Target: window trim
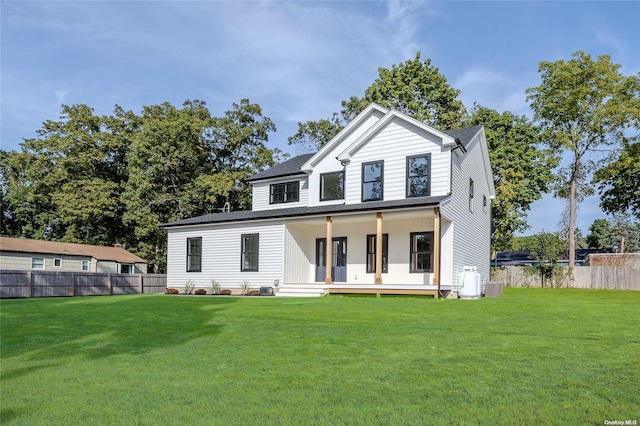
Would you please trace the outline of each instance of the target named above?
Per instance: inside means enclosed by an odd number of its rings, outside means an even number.
[[[431,174],[432,165],[431,158],[431,153],[424,154],[416,155],[406,157],[406,198],[420,197],[425,196],[431,196],[431,184],[432,183]],[[410,160],[414,159],[417,158],[426,158],[428,163],[427,174],[428,182],[427,193],[426,195],[420,194],[410,194],[410,185],[409,166]],[[421,176],[412,176],[415,177],[423,177]]]
[[[379,161],[364,162],[361,166],[361,202],[375,201],[379,201],[384,200],[384,160],[377,160]],[[365,182],[365,167],[373,164],[380,164],[380,175],[381,191],[380,198],[365,198],[365,184],[368,182]]]
[[[187,244],[186,251],[186,273],[198,272],[202,272],[202,237],[190,237],[192,238],[187,238],[186,243]],[[192,240],[194,242],[199,241],[199,248],[200,254],[196,255],[191,254],[191,244]],[[191,258],[196,256],[199,258],[198,267],[192,269],[192,265]]]
[[[240,261],[240,272],[259,272],[259,233],[252,233],[250,234],[241,234],[241,240]],[[245,257],[247,253],[245,249],[245,238],[249,237],[256,237],[256,248],[255,252],[256,256],[256,263],[255,268],[245,268]]]
[[[286,182],[274,183],[270,184],[269,189],[269,204],[282,204],[295,202],[299,202],[300,196],[300,181],[290,181]],[[283,201],[274,201],[274,194],[273,189],[278,186],[284,186],[284,192],[282,192],[284,197]],[[295,199],[289,197],[287,189],[289,188],[289,185],[294,185],[296,189],[295,194]]]
[[[62,266],[62,258],[54,258],[53,261],[53,266],[57,268],[61,268]]]
[[[375,257],[377,245],[377,234],[368,234],[366,237],[366,273],[376,273]],[[384,233],[382,236],[383,253],[382,262],[382,273],[388,273],[388,234]],[[372,252],[370,252],[369,242],[371,237],[373,237],[374,246]],[[370,253],[374,255],[374,260],[373,265],[369,265],[369,257]]]
[[[469,178],[469,210],[472,214],[473,212],[473,208],[474,192],[475,190],[474,185],[475,187],[474,182],[472,178]]]
[[[410,273],[433,273],[433,261],[434,263],[433,255],[433,251],[434,231],[420,231],[418,232],[410,232],[410,241],[409,254],[410,258],[409,261]],[[422,253],[417,251],[413,252],[414,242],[414,237],[417,235],[426,235],[430,238],[431,246],[431,252],[423,252],[425,253],[429,253],[431,258],[430,265],[431,263],[431,269],[416,269],[417,265],[414,262],[414,254]]]
[[[330,172],[320,174],[320,189],[319,200],[322,201],[345,200],[345,172],[343,169],[342,171]],[[338,198],[331,198],[323,197],[323,189],[324,177],[328,175],[337,175],[339,174],[342,178],[342,196]]]
[[[80,267],[81,271],[89,271],[89,260],[83,259],[82,258]],[[86,269],[85,267],[86,264]]]
[[[43,257],[31,257],[31,269],[38,270],[45,270],[46,262],[45,258]],[[34,264],[34,260],[36,260],[37,259],[41,259],[42,261],[42,266],[40,267],[35,267]]]

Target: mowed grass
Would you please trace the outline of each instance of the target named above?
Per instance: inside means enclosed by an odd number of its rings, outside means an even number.
[[[640,292],[548,289],[507,289],[501,298],[474,300],[438,300],[422,297],[331,297],[313,299],[192,297],[162,295],[6,300],[0,301],[1,339],[0,423],[34,425],[267,425],[274,424],[319,425],[538,424],[604,424],[605,420],[640,420]]]

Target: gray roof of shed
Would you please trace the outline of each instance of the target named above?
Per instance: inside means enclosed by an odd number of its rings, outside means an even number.
[[[247,178],[247,182],[271,178],[293,175],[302,173],[301,168],[314,154],[304,154],[292,158]]]
[[[373,201],[347,205],[341,204],[307,207],[298,207],[256,211],[249,210],[223,213],[216,213],[172,222],[160,225],[166,228],[194,225],[246,221],[283,218],[299,217],[343,213],[350,213],[385,210],[397,208],[420,207],[429,207],[436,206],[448,196],[438,196],[436,197],[417,197],[388,201]]]

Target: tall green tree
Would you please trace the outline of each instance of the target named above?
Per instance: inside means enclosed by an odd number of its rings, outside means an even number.
[[[607,248],[612,246],[612,242],[611,227],[609,222],[605,219],[595,219],[589,228],[589,233],[586,238],[587,243],[589,248],[595,249],[600,248]]]
[[[437,129],[442,130],[457,127],[461,122],[465,113],[464,104],[458,99],[459,91],[450,86],[445,77],[432,63],[430,59],[422,60],[419,51],[414,58],[388,68],[378,68],[379,76],[366,90],[362,97],[352,96],[349,100],[343,101],[340,113],[334,113],[331,118],[303,123],[298,123],[298,132],[288,139],[289,143],[304,147],[308,151],[317,151],[365,108],[373,102],[387,108],[392,108],[411,116]]]
[[[594,181],[598,188],[601,198],[601,206],[603,210],[611,214],[629,211],[640,219],[640,142],[626,143],[616,160],[597,171],[594,175]]]
[[[21,144],[22,152],[5,153],[2,168],[7,191],[6,198],[13,208],[9,216],[13,225],[12,233],[32,238],[41,238],[95,244],[112,244],[125,238],[128,233],[121,221],[124,207],[120,199],[123,183],[126,179],[126,166],[123,161],[126,148],[120,138],[113,137],[111,126],[115,123],[108,118],[95,115],[93,109],[85,105],[63,106],[59,121],[49,120],[45,121],[36,138],[26,140]]]
[[[264,117],[260,107],[244,99],[221,117],[212,117],[203,101],[186,101],[180,109],[168,103],[145,107],[141,119],[140,131],[135,135],[128,154],[128,179],[123,196],[127,208],[123,218],[125,223],[132,227],[139,254],[148,260],[153,270],[160,271],[165,269],[166,249],[166,236],[159,224],[218,211],[228,202],[233,208],[248,208],[249,189],[241,180],[275,163],[278,159],[279,151],[266,148],[269,132],[275,131],[275,126],[268,117]]]
[[[586,179],[594,165],[588,161],[588,154],[597,148],[621,143],[628,128],[638,123],[640,111],[637,107],[640,90],[640,74],[635,76],[625,76],[619,72],[620,65],[612,63],[609,55],[601,55],[594,61],[591,56],[582,51],[577,51],[571,60],[559,60],[555,62],[542,62],[538,69],[542,80],[539,86],[527,89],[527,98],[534,113],[534,117],[543,129],[544,140],[551,148],[571,155],[570,164],[559,173],[559,185],[556,191],[556,195],[567,199],[569,204],[568,238],[569,248],[569,267],[575,266],[575,224],[576,208],[581,196],[590,189]]]
[[[500,113],[495,110],[475,105],[465,123],[469,125],[483,125],[485,129],[496,194],[496,198],[491,207],[492,219],[492,233],[491,238],[493,251],[510,250],[513,233],[525,231],[528,227],[526,220],[528,211],[532,203],[541,198],[542,194],[548,191],[549,186],[553,179],[552,169],[557,165],[558,158],[548,149],[540,148],[540,130],[524,116],[517,116],[509,112]]]

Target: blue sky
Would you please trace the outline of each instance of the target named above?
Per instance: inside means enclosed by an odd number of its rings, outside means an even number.
[[[502,111],[531,116],[524,90],[539,84],[538,63],[569,58],[578,49],[594,55],[609,54],[627,76],[640,71],[640,2],[420,2],[281,2],[29,1],[5,0],[0,4],[1,44],[1,148],[16,151],[23,138],[33,138],[44,120],[58,118],[61,104],[88,104],[99,114],[110,114],[115,104],[139,113],[142,106],[168,101],[178,106],[186,99],[204,99],[213,115],[220,115],[243,97],[259,104],[278,127],[268,143],[296,155],[295,147],[287,146],[287,138],[297,131],[296,122],[326,118],[339,109],[341,100],[361,95],[377,76],[377,67],[388,67],[413,58],[418,51],[440,69],[451,85],[461,91],[461,100],[470,108],[474,102]],[[529,234],[543,230],[555,231],[565,202],[546,196],[529,211]],[[578,224],[585,234],[593,219],[606,217],[599,209],[597,197],[589,197],[579,209]]]

